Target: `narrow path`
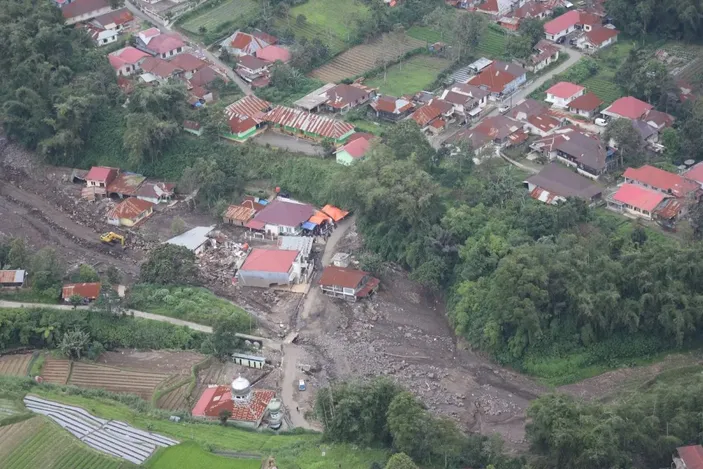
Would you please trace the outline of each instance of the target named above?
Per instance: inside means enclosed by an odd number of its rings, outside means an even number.
[[[126,314],[134,315],[134,317],[169,323],[176,325],[188,327],[190,329],[206,333],[213,333],[212,327],[191,322],[169,317],[131,309],[125,309]],[[28,303],[7,301],[0,300],[0,308],[46,308],[64,310],[71,310],[75,308],[70,305]],[[87,310],[90,306],[78,306],[77,309]]]

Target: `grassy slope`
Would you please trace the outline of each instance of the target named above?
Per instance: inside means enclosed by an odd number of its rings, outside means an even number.
[[[180,26],[185,30],[197,33],[202,25],[208,30],[216,30],[218,26],[226,22],[231,21],[244,24],[258,13],[258,6],[255,0],[229,0],[211,9],[204,9],[202,13],[183,22]]]
[[[367,7],[357,0],[308,0],[308,1],[294,7],[290,11],[290,16],[294,22],[299,15],[304,15],[306,19],[306,23],[317,27],[324,31],[331,33],[342,40],[346,40],[348,35],[353,33],[354,23],[355,18],[363,19],[367,17],[369,12]]]
[[[505,52],[505,47],[507,39],[507,35],[494,27],[487,28],[476,51],[476,55],[479,55],[494,59],[498,59],[504,56]],[[412,26],[408,31],[408,35],[414,38],[425,41],[428,43],[432,43],[440,41],[446,41],[448,37],[444,36],[438,31],[426,26]]]
[[[374,449],[361,449],[348,445],[336,445],[325,448],[326,456],[321,455],[321,436],[317,434],[295,434],[277,435],[271,432],[255,432],[230,427],[224,428],[218,425],[190,423],[174,423],[167,420],[154,419],[142,414],[137,414],[125,406],[109,401],[99,401],[78,396],[70,396],[46,390],[39,390],[34,393],[46,398],[81,407],[100,417],[125,421],[137,427],[170,436],[183,442],[192,441],[200,445],[206,445],[218,449],[252,453],[271,454],[276,458],[280,469],[320,469],[337,466],[342,462],[344,469],[367,469],[373,461],[385,462],[387,455],[385,451]],[[190,449],[197,453],[202,450]]]
[[[188,442],[163,450],[161,450],[146,463],[146,467],[152,469],[171,469],[177,467],[191,469],[231,469],[236,467],[236,469],[260,469],[261,465],[261,461],[257,459],[245,460],[241,459],[235,460],[231,458],[215,455],[204,450],[197,444],[192,442]]]
[[[396,64],[388,69],[385,82],[382,72],[378,75],[366,81],[366,85],[379,88],[381,93],[396,96],[418,92],[424,89],[434,81],[440,72],[446,68],[450,64],[449,60],[421,54],[415,56],[401,64]]]

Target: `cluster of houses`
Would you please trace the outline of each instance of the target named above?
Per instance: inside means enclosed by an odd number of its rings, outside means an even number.
[[[232,57],[236,59],[237,63],[234,70],[239,76],[254,88],[266,87],[270,82],[270,67],[277,62],[287,63],[291,59],[290,51],[286,48],[278,45],[278,38],[258,30],[250,34],[238,30],[220,44],[221,50],[226,52]]]
[[[158,181],[152,181],[139,174],[124,172],[117,168],[98,166],[91,168],[81,179],[85,180],[86,185],[82,190],[81,196],[85,199],[92,200],[101,197],[111,197],[121,201],[107,213],[107,222],[112,225],[132,227],[149,217],[153,212],[153,208],[156,204],[169,202],[173,198],[175,185]]]
[[[136,75],[140,83],[151,85],[165,84],[171,80],[179,80],[185,84],[189,94],[188,102],[191,106],[198,107],[215,99],[214,83],[218,80],[225,82],[229,81],[226,75],[204,60],[193,55],[188,47],[179,34],[172,32],[163,32],[156,28],[150,28],[136,33],[134,45],[125,47],[109,54],[108,59],[118,77],[118,83],[128,92],[132,89],[132,84],[126,77]]]

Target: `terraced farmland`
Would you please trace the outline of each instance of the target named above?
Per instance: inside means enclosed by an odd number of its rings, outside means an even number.
[[[112,367],[76,362],[73,366],[70,378],[68,384],[86,388],[99,388],[114,392],[129,393],[135,394],[146,400],[150,400],[157,386],[170,376],[166,374],[135,371],[130,371]]]
[[[138,467],[130,463],[101,454],[89,448],[63,430],[56,424],[44,417],[36,417],[14,424],[0,427],[0,466],[4,469],[26,469],[30,468],[53,469],[129,469]]]
[[[498,59],[504,57],[506,52],[505,48],[507,40],[507,35],[498,27],[489,26],[481,39],[476,51],[476,55],[484,56],[493,59]],[[408,35],[414,38],[422,41],[426,43],[431,43],[447,40],[447,35],[444,36],[438,31],[426,26],[412,26],[408,31]]]
[[[59,359],[47,356],[42,369],[41,377],[46,382],[56,384],[66,384],[70,375],[71,364],[69,360],[63,359]]]
[[[226,23],[231,22],[233,27],[232,32],[240,26],[246,23],[257,15],[259,10],[259,6],[255,0],[228,0],[210,9],[203,9],[199,15],[192,17],[180,24],[183,29],[193,33],[199,33],[199,28],[204,27],[209,31],[215,31],[221,26]]]
[[[379,66],[379,59],[399,57],[411,50],[423,47],[425,42],[409,37],[402,44],[384,36],[383,38],[377,39],[370,43],[357,46],[350,49],[337,56],[331,61],[310,73],[311,76],[327,82],[338,82],[344,79],[363,74]]]
[[[0,398],[0,420],[18,413],[19,409],[17,403],[9,399],[4,399]]]
[[[24,354],[0,356],[0,375],[19,376],[25,376],[28,372],[29,364],[32,358],[32,353]]]

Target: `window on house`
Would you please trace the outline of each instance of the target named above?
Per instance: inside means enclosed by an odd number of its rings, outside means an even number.
[[[177,48],[177,52],[179,53],[182,52],[182,47],[178,47],[180,48]]]

